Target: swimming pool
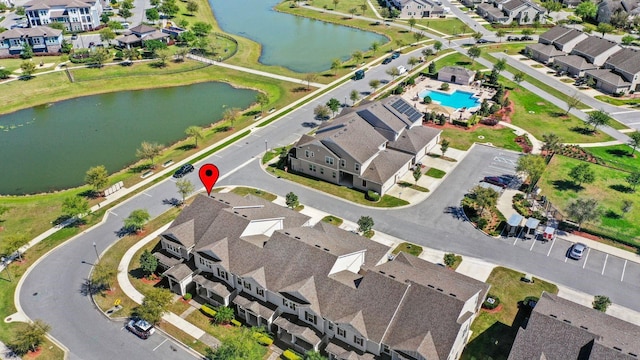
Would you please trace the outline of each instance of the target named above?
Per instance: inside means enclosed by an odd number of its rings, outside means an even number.
[[[430,97],[434,103],[437,103],[449,107],[456,109],[465,108],[473,108],[481,105],[477,98],[473,97],[473,93],[457,90],[456,90],[451,94],[433,90],[427,90],[425,89],[419,93],[419,98],[422,99],[426,96]]]

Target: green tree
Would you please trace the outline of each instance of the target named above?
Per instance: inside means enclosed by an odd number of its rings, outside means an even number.
[[[145,15],[148,20],[155,23],[160,17],[159,18],[159,13],[157,8],[150,8],[145,11]]]
[[[380,85],[380,80],[376,79],[373,79],[369,81],[369,85],[373,90],[374,94],[375,92],[375,91]]]
[[[567,109],[566,113],[565,111],[565,116],[569,114],[569,113],[572,109],[577,107],[581,102],[579,98],[577,93],[574,93],[572,96],[566,99]]]
[[[227,122],[228,120],[230,123],[232,128],[234,124],[234,123],[239,117],[241,113],[241,109],[233,107],[235,108],[227,108],[223,113],[223,121]]]
[[[436,64],[432,61],[428,66],[428,73],[431,74],[435,74],[436,72]]]
[[[181,33],[178,38],[181,42],[189,44],[193,44],[197,37],[196,36],[193,31],[188,30]]]
[[[109,21],[107,24],[107,26],[113,30],[121,30],[125,28],[123,26],[120,22],[116,21]]]
[[[595,132],[598,126],[606,126],[611,120],[611,118],[609,114],[601,110],[598,110],[596,111],[589,112],[587,119],[587,123],[593,125],[593,131]]]
[[[489,188],[485,188],[481,186],[477,186],[472,189],[471,194],[471,198],[474,203],[480,208],[480,214],[482,215],[485,209],[494,207],[497,203],[499,195],[494,189]]]
[[[576,185],[580,186],[583,183],[593,183],[595,180],[595,172],[591,169],[590,165],[586,163],[582,163],[574,167],[570,170],[569,175],[574,181]]]
[[[526,28],[521,31],[521,34],[526,36],[530,36],[535,32],[532,29]]]
[[[10,70],[4,69],[0,69],[0,79],[8,79],[12,73]]]
[[[602,34],[603,38],[606,33],[610,33],[614,31],[615,30],[613,26],[610,24],[601,22],[601,23],[598,24],[596,30],[597,32]]]
[[[125,21],[133,15],[130,9],[125,7],[121,8],[120,8],[118,13],[119,13],[120,16],[125,19]]]
[[[331,98],[326,104],[328,108],[332,111],[332,115],[335,116],[335,114],[340,108],[341,104],[339,100],[335,98]]]
[[[433,45],[433,49],[434,49],[436,54],[441,50],[443,45],[442,42],[438,41],[435,41]]]
[[[29,238],[23,233],[14,233],[5,236],[0,244],[0,254],[10,255],[16,253],[22,262],[22,253],[19,249],[29,242]]]
[[[501,41],[501,39],[506,35],[506,31],[503,29],[498,29],[496,32],[496,37],[498,37],[499,41],[500,43]]]
[[[431,48],[424,48],[421,53],[425,57],[425,61],[428,60],[429,57],[434,55],[434,50]]]
[[[94,289],[100,291],[106,289],[111,289],[115,279],[117,275],[117,270],[111,266],[107,266],[104,264],[96,264],[93,269],[91,273],[91,284]]]
[[[362,62],[363,58],[364,57],[362,52],[358,50],[359,51],[355,51],[352,53],[352,57],[356,66]]]
[[[314,108],[314,114],[317,119],[321,120],[328,119],[329,117],[329,112],[331,111],[328,106],[320,104]]]
[[[107,185],[108,181],[108,173],[106,169],[102,164],[98,166],[92,167],[88,169],[85,175],[85,183],[93,188],[95,192],[99,192],[101,188]]]
[[[476,42],[480,40],[483,36],[484,35],[480,32],[474,32],[472,35],[472,36]]]
[[[36,65],[31,61],[23,61],[20,66],[21,71],[22,69],[22,74],[24,78],[31,78],[32,74],[34,73],[36,69]]]
[[[214,321],[218,324],[227,324],[231,322],[235,317],[235,315],[233,309],[226,306],[221,306],[216,309],[217,313],[214,317]]]
[[[342,62],[341,60],[336,58],[337,59],[333,59],[331,65],[331,70],[335,71],[334,72],[334,76],[338,75],[337,74],[337,71],[341,68],[342,64]]]
[[[15,14],[21,16],[25,16],[26,12],[25,7],[23,6],[18,6],[15,11]]]
[[[199,4],[194,1],[188,1],[186,7],[187,11],[189,12],[192,17],[193,15],[193,13],[198,11],[199,9]]]
[[[631,200],[625,199],[627,200],[623,200],[621,207],[621,211],[625,214],[629,213],[632,209],[633,207],[633,203]]]
[[[416,165],[414,168],[413,173],[414,174],[412,174],[416,184],[422,176],[422,171],[420,166]]]
[[[348,11],[351,15],[352,20],[354,16],[357,12],[357,8],[353,7],[354,8],[350,8]]]
[[[256,96],[256,101],[260,106],[260,111],[262,115],[264,106],[269,105],[269,97],[267,93],[259,92],[258,93]]]
[[[178,47],[174,53],[176,62],[183,62],[186,57],[189,53],[189,49],[186,47]]]
[[[581,228],[581,225],[585,222],[589,222],[598,219],[601,213],[600,209],[598,207],[598,201],[594,199],[576,199],[567,206],[566,211],[568,217],[574,220],[578,225],[578,232]]]
[[[559,138],[557,134],[553,133],[543,133],[542,137],[543,144],[541,149],[547,152],[547,154],[552,154],[556,152],[561,149],[562,145]]]
[[[195,142],[194,147],[197,148],[198,146],[198,142],[199,138],[200,140],[204,139],[204,131],[202,127],[198,126],[190,126],[185,130],[185,134],[189,136],[189,137],[193,137]]]
[[[307,82],[307,90],[311,89],[310,88],[310,84],[311,82],[315,82],[317,79],[318,75],[314,73],[309,73],[305,75],[304,80],[305,81]]]
[[[516,71],[513,76],[513,81],[517,84],[519,85],[524,79],[525,77],[525,73],[521,71]]]
[[[371,49],[374,57],[376,53],[379,49],[380,48],[380,44],[376,41],[374,41],[370,46],[370,51]]]
[[[398,68],[394,67],[389,67],[385,72],[393,78],[391,79],[395,79],[395,77],[400,75]]]
[[[360,96],[360,92],[354,89],[350,93],[350,100],[352,101],[352,105],[355,105],[355,102],[359,100]]]
[[[108,51],[106,49],[102,48],[96,48],[93,53],[91,57],[91,59],[93,66],[100,68],[109,59],[110,55]]]
[[[544,158],[542,156],[530,154],[522,156],[518,159],[516,169],[517,172],[524,173],[527,177],[529,181],[529,187],[527,192],[531,191],[533,186],[537,181],[544,171],[546,167],[546,163]]]
[[[26,354],[30,351],[35,352],[44,340],[47,333],[50,329],[50,326],[41,320],[38,319],[33,322],[29,323],[24,327],[19,327],[15,332],[15,337],[9,346],[17,355],[21,356]]]
[[[340,1],[341,0],[333,0],[334,8],[334,10],[336,10],[338,5]]]
[[[320,352],[316,351],[306,351],[304,355],[304,360],[327,360],[327,358],[321,355]]]
[[[369,6],[365,3],[360,5],[360,8],[362,12],[362,16],[364,16],[366,11],[368,7]]]
[[[562,3],[559,1],[552,0],[549,0],[542,2],[542,6],[546,9],[548,14],[553,13],[551,12],[556,12],[562,9]]]
[[[640,185],[640,172],[637,172],[637,171],[628,175],[626,179],[627,183],[631,186],[633,192],[634,191],[635,192],[636,187],[639,183]]]
[[[417,31],[413,33],[413,36],[416,42],[417,43],[418,43],[427,36],[422,32],[421,31]]]
[[[506,64],[506,59],[500,59],[494,64],[493,68],[498,74],[502,71],[505,70],[507,63]]]
[[[154,273],[158,266],[158,259],[149,251],[145,249],[141,255],[139,260],[140,264],[140,268],[147,277]]]
[[[582,2],[576,6],[575,11],[575,15],[580,17],[584,20],[591,19],[595,19],[598,10],[598,6],[593,1],[588,0]]]
[[[411,56],[408,60],[407,63],[411,68],[412,70],[414,66],[419,63],[419,59],[416,57]]]
[[[640,132],[636,130],[628,135],[630,138],[628,142],[628,145],[632,147],[632,152],[629,156],[634,157],[634,154],[637,148],[640,147]]]
[[[372,230],[374,223],[373,219],[369,216],[361,216],[357,222],[358,226],[358,231],[362,233],[366,233]]]
[[[262,346],[258,345],[255,339],[252,335],[252,332],[245,328],[241,328],[237,334],[237,335],[225,340],[222,344],[215,349],[208,348],[206,351],[206,358],[210,360],[260,360],[264,358]]]
[[[173,296],[171,292],[167,289],[153,287],[144,294],[145,296],[141,305],[136,308],[135,313],[141,318],[152,324],[156,324],[159,323],[163,315],[167,312]]]
[[[602,295],[595,295],[592,304],[593,308],[597,310],[602,312],[606,312],[607,309],[612,303],[609,297]]]
[[[475,58],[476,58],[480,57],[481,53],[481,49],[480,48],[476,46],[469,47],[467,55],[472,59],[472,65],[474,62]]]
[[[291,192],[290,192],[286,194],[286,198],[285,202],[288,208],[294,209],[299,206],[299,201],[298,197],[295,193]]]
[[[176,181],[176,185],[178,193],[182,196],[182,203],[184,203],[185,199],[192,193],[195,191],[195,187],[191,181],[185,178]]]
[[[137,209],[132,211],[128,217],[124,221],[124,228],[128,230],[133,232],[137,232],[142,229],[147,222],[148,222],[151,217],[149,213],[146,209]]]
[[[175,0],[164,0],[159,8],[160,11],[166,15],[171,18],[172,17],[179,11],[179,8],[175,2]]]
[[[634,36],[630,35],[626,35],[622,37],[621,41],[623,45],[628,46],[632,44],[635,40],[636,39]]]
[[[153,168],[155,167],[154,161],[157,156],[162,152],[162,145],[156,143],[152,143],[144,141],[141,145],[136,151],[136,157],[142,159],[146,159],[150,161],[150,167]]]
[[[197,22],[192,25],[191,29],[195,35],[199,37],[203,37],[208,36],[212,29],[212,25],[204,22]]]
[[[454,253],[446,253],[444,256],[443,260],[445,265],[449,268],[453,267],[454,263],[455,265],[456,257]]]
[[[84,214],[88,213],[90,210],[88,201],[84,198],[74,195],[66,197],[63,201],[62,206],[62,212],[66,215],[73,217],[77,217]]]
[[[116,35],[114,31],[110,28],[109,27],[105,27],[99,31],[101,41],[109,43],[111,40],[115,39]]]
[[[410,25],[410,29],[412,32],[413,27],[416,25],[417,21],[413,16],[408,20],[409,27]]]
[[[445,157],[445,153],[446,153],[449,147],[450,143],[447,139],[442,138],[440,145],[441,145],[440,148],[442,155],[443,159]]]

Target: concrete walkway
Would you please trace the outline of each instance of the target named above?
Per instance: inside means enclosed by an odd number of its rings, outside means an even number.
[[[541,152],[543,143],[532,135],[532,134],[523,129],[512,124],[504,121],[500,121],[499,124],[501,125],[515,130],[516,135],[519,136],[526,135],[532,143],[532,149],[531,154],[540,154]]]
[[[0,360],[20,360],[21,358],[10,351],[4,343],[0,342]]]

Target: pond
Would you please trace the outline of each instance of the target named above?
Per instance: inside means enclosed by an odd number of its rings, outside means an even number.
[[[211,82],[185,86],[137,91],[127,91],[83,97],[23,110],[0,117],[0,195],[36,193],[69,188],[83,184],[85,173],[91,166],[104,165],[110,173],[117,171],[136,161],[136,150],[143,140],[167,145],[185,137],[185,129],[192,125],[206,126],[219,120],[225,107],[234,107],[245,109],[254,102],[257,93],[252,90],[235,88],[225,83]]]
[[[330,69],[332,59],[339,58],[344,61],[350,58],[352,53],[357,50],[367,51],[373,42],[387,43],[387,38],[381,35],[348,27],[278,12],[273,9],[279,0],[246,0],[218,1],[208,0],[220,27],[226,32],[248,38],[257,42],[262,45],[262,52],[259,61],[264,64],[282,66],[301,73],[324,71]]]

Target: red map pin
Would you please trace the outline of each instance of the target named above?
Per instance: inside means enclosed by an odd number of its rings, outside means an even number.
[[[215,165],[211,164],[204,164],[199,171],[199,177],[201,181],[205,187],[209,196],[210,196],[211,191],[219,177],[219,169]]]

